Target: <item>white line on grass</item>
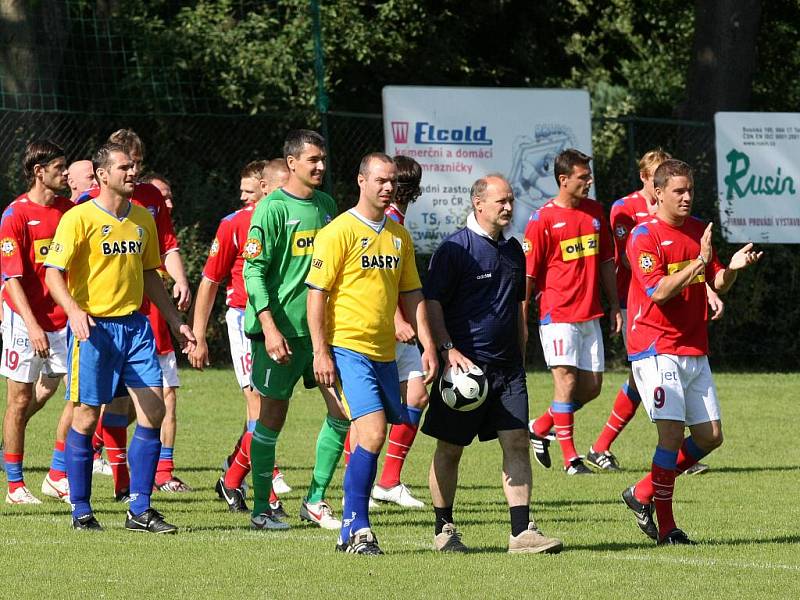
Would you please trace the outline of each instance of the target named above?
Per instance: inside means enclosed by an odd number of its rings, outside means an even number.
[[[616,561],[622,560],[648,562],[670,563],[694,566],[717,566],[735,568],[770,570],[800,571],[800,565],[794,565],[775,563],[742,562],[722,559],[701,559],[681,558],[642,556],[621,556],[614,554],[605,557],[611,560]]]

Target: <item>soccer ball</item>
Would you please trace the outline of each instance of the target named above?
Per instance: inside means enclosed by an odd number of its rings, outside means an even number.
[[[449,408],[460,411],[471,411],[481,406],[487,397],[488,389],[488,382],[486,376],[480,368],[473,366],[468,372],[464,372],[454,366],[444,372],[439,381],[439,389],[442,400]]]

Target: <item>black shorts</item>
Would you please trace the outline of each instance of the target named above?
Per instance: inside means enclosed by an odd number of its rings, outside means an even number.
[[[459,446],[469,446],[477,434],[480,441],[487,441],[497,438],[497,431],[528,429],[528,397],[526,383],[526,375],[523,367],[500,367],[478,364],[486,374],[489,386],[487,398],[481,406],[472,411],[457,411],[445,405],[439,393],[438,379],[434,384],[431,390],[429,407],[421,430],[426,434],[437,439]]]

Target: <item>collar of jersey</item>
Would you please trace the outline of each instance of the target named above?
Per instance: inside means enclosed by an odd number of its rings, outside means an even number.
[[[287,196],[292,199],[298,200],[299,201],[308,202],[312,200],[314,196],[313,190],[311,196],[307,198],[298,197],[298,196],[292,194],[287,191],[282,187],[279,189]]]
[[[486,232],[479,224],[473,212],[470,212],[467,218],[466,225],[469,230],[473,232],[477,235],[488,239],[493,242],[498,243],[505,240],[502,230],[500,233],[498,240],[495,242],[491,235]]]
[[[132,208],[132,204],[129,199],[128,209],[125,214],[120,217],[114,214],[97,204],[96,199],[92,199],[91,201],[95,207],[119,221],[124,220],[129,215]]]
[[[352,215],[368,227],[374,231],[379,234],[384,229],[386,222],[387,216],[386,218],[385,214],[380,222],[374,222],[365,218],[356,211],[355,208],[350,208],[347,212]]]

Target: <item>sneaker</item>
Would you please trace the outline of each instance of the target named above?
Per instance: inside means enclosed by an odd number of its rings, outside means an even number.
[[[559,553],[563,548],[563,543],[560,539],[548,537],[542,534],[533,521],[531,521],[527,529],[516,536],[510,535],[509,540],[508,553],[548,553],[552,554]]]
[[[685,532],[678,528],[675,528],[657,541],[658,545],[697,545],[697,543],[690,539]]]
[[[532,428],[533,420],[529,425],[529,432],[530,442],[534,452],[534,456],[537,462],[543,467],[549,469],[552,463],[549,451],[549,447],[552,439],[554,439],[554,434],[550,433],[546,437],[541,437],[532,431],[531,426]]]
[[[292,489],[285,481],[283,472],[279,472],[278,474],[273,476],[272,485],[272,489],[279,495],[286,494],[292,491]]]
[[[595,452],[591,446],[586,456],[586,462],[591,466],[600,470],[611,471],[621,471],[619,464],[614,454],[609,451],[599,452]]]
[[[567,475],[588,475],[594,473],[583,462],[582,457],[579,456],[572,459],[571,460],[568,466],[564,467],[564,471],[565,471]]]
[[[218,481],[215,488],[217,492],[228,505],[229,511],[234,512],[249,512],[249,508],[246,504],[241,488],[227,488],[224,484],[224,476],[221,476]]]
[[[363,528],[353,533],[352,532],[346,543],[338,541],[336,547],[336,551],[348,553],[367,555],[383,555],[384,553],[380,548],[376,537],[369,528]]]
[[[70,503],[69,488],[68,479],[65,477],[59,480],[53,480],[48,472],[48,474],[43,481],[41,488],[42,494],[46,496],[61,500],[66,503]]]
[[[30,504],[34,505],[43,503],[39,499],[34,496],[27,487],[23,485],[15,490],[14,492],[8,492],[4,501],[8,504]]]
[[[251,529],[258,530],[286,530],[290,529],[290,525],[271,512],[264,512],[251,518]]]
[[[193,491],[191,487],[178,478],[174,476],[162,484],[155,486],[157,490],[172,493],[184,493]]]
[[[270,508],[275,516],[282,520],[288,518],[288,514],[287,514],[281,501],[278,500],[274,502],[270,502]]]
[[[109,462],[104,458],[102,457],[98,457],[93,460],[93,468],[92,470],[93,474],[99,474],[108,476],[112,476],[113,474],[112,468]]]
[[[455,525],[447,522],[443,527],[441,533],[434,535],[434,547],[437,551],[453,553],[467,553],[468,549],[461,540],[461,535],[456,529]]]
[[[704,473],[710,469],[709,465],[702,463],[698,462],[693,465],[687,469],[684,473],[686,475],[695,475]]]
[[[390,488],[384,488],[379,485],[374,486],[372,492],[371,497],[377,500],[394,503],[402,507],[411,508],[421,508],[425,506],[423,502],[413,497],[411,491],[405,484],[400,483]]]
[[[153,508],[150,508],[138,515],[133,515],[130,510],[127,511],[125,525],[125,529],[132,531],[147,532],[158,534],[174,534],[178,531],[177,527],[166,522],[163,515]]]
[[[622,493],[622,499],[629,509],[635,513],[638,526],[643,533],[654,540],[658,540],[657,527],[653,518],[654,507],[652,503],[646,504],[639,502],[635,497],[634,492],[635,486],[631,486]]]
[[[341,521],[335,518],[329,505],[323,500],[316,503],[310,503],[304,498],[301,505],[300,516],[301,521],[308,521],[318,525],[324,529],[329,529],[333,530],[341,528]]]
[[[72,528],[76,530],[93,531],[103,531],[103,528],[91,512],[78,518],[72,518]]]
[[[115,502],[129,503],[131,499],[130,496],[130,490],[127,488],[115,493],[114,498]]]

